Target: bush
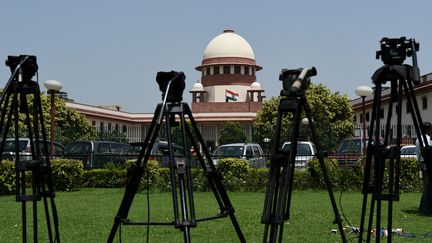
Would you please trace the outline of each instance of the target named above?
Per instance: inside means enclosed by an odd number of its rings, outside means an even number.
[[[232,190],[234,191],[242,189],[246,183],[246,181],[248,174],[248,162],[245,160],[234,158],[223,158],[218,161],[217,167],[223,178],[223,184],[226,190]]]
[[[77,160],[63,159],[57,160],[51,160],[51,168],[53,180],[54,188],[57,191],[70,191],[79,187],[80,185],[81,178],[83,171],[83,165],[81,161]]]
[[[14,162],[5,160],[0,162],[0,195],[6,195],[13,194],[14,191],[15,193],[15,169]]]
[[[126,177],[126,170],[113,170],[103,168],[105,169],[95,169],[84,171],[81,182],[81,187],[100,188],[112,188],[125,187]]]
[[[254,192],[259,191],[265,191],[266,189],[269,177],[269,169],[267,168],[249,168],[247,172],[247,176],[246,181],[244,188],[246,191],[250,191]]]
[[[70,191],[79,187],[80,183],[81,176],[83,172],[83,167],[81,162],[76,160],[71,160],[62,159],[58,160],[54,160],[50,161],[51,165],[52,179],[55,192],[56,191]],[[0,195],[14,194],[16,185],[15,182],[15,161],[2,161],[0,164]],[[31,173],[26,173],[26,180],[27,186],[31,186]],[[48,184],[48,179],[44,181]]]
[[[416,158],[403,158],[405,159],[401,159],[401,165],[400,184],[401,190],[406,191],[412,192],[421,191],[422,189],[422,183],[420,178],[419,177],[419,164]]]
[[[138,190],[138,191],[155,189],[158,184],[158,180],[160,180],[159,171],[159,164],[157,161],[153,160],[148,160],[146,166],[144,166],[144,172],[139,183]],[[135,165],[136,160],[128,160],[130,161],[126,161],[125,166],[126,167],[128,180],[130,179],[129,177]]]

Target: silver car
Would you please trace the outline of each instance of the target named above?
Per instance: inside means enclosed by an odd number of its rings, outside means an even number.
[[[213,162],[217,165],[217,160],[221,158],[238,158],[243,159],[248,161],[250,167],[255,167],[253,168],[261,167],[265,167],[265,160],[263,156],[263,150],[259,144],[249,143],[234,143],[230,144],[225,144],[218,147],[215,151],[213,155]]]

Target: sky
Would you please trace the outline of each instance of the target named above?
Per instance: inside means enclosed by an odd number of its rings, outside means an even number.
[[[45,91],[43,84],[46,80],[53,79],[61,82],[69,97],[77,102],[92,105],[120,105],[123,111],[134,113],[152,113],[162,97],[155,79],[157,71],[183,71],[186,75],[186,88],[184,92],[184,101],[191,102],[189,91],[202,74],[194,69],[200,65],[207,44],[225,29],[232,29],[248,41],[254,51],[257,65],[264,67],[256,75],[268,98],[279,95],[282,85],[278,78],[282,68],[316,67],[318,73],[311,82],[325,84],[331,91],[346,95],[351,99],[357,98],[354,91],[356,87],[363,85],[373,86],[370,77],[383,63],[375,58],[382,37],[398,38],[402,36],[416,39],[420,44],[418,63],[422,75],[432,72],[432,33],[430,29],[432,2],[427,0],[420,1],[380,0],[349,1],[345,0],[258,1],[254,0],[242,1],[223,0],[213,1],[137,1],[121,1],[117,0],[91,1],[78,0],[70,1],[3,1],[0,8],[0,59],[6,60],[8,55],[36,55],[39,67],[38,74],[41,90]],[[0,66],[0,87],[4,87],[11,74],[8,66]],[[410,58],[405,62],[411,64]]]

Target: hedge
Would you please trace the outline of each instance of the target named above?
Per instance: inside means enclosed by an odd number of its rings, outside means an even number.
[[[60,159],[51,161],[54,187],[56,191],[70,191],[82,187],[124,188],[129,174],[136,169],[134,161],[128,161],[122,166],[108,164],[104,169],[84,170],[81,161]],[[269,177],[269,168],[249,168],[245,160],[227,158],[219,160],[217,165],[218,171],[222,176],[222,182],[226,190],[235,191],[265,191]],[[360,161],[348,169],[339,167],[336,161],[326,158],[324,161],[326,169],[334,190],[360,190],[363,183],[363,171],[364,161]],[[171,191],[171,177],[169,168],[159,168],[157,161],[149,161],[144,169],[144,173],[139,183],[139,191],[146,189],[160,191]],[[307,169],[296,169],[293,182],[293,189],[311,189],[316,188],[321,189],[326,188],[322,170],[318,160],[312,160],[308,162]],[[422,191],[422,184],[418,176],[418,164],[415,158],[401,159],[400,191]],[[13,161],[1,161],[0,166],[0,195],[14,194],[15,190],[15,173]],[[210,191],[206,174],[201,168],[190,168],[193,191]],[[384,179],[384,188],[388,183],[388,175]]]

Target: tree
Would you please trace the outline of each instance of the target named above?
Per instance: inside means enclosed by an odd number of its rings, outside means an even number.
[[[96,131],[89,121],[81,114],[72,108],[66,106],[65,100],[55,97],[55,112],[54,121],[56,129],[56,140],[62,144],[66,144],[72,141],[81,140],[90,140],[96,138]],[[44,128],[48,137],[49,137],[50,125],[50,118],[51,120],[50,112],[51,106],[49,97],[42,92],[40,95],[42,111],[44,123]],[[18,136],[23,137],[28,136],[26,126],[24,113],[20,113],[18,122],[19,130]],[[31,123],[33,120],[33,115],[34,109],[33,105],[34,95],[27,95],[27,100]],[[14,132],[13,124],[9,131],[8,136],[15,136]],[[9,103],[8,107],[10,107]]]
[[[220,133],[219,143],[220,145],[232,143],[245,143],[247,138],[243,127],[240,123],[236,122],[226,122]]]
[[[350,104],[349,99],[346,95],[340,95],[339,92],[333,93],[323,84],[314,84],[312,83],[306,92],[306,98],[311,109],[312,117],[317,136],[317,139],[322,147],[328,150],[333,148],[339,140],[347,136],[352,134],[354,128],[354,124],[352,120],[352,108]],[[257,115],[253,123],[254,127],[254,136],[257,141],[262,142],[265,137],[273,139],[275,135],[274,133],[276,128],[278,109],[280,97],[274,97],[263,103],[263,109]],[[288,114],[282,119],[281,140],[286,141],[290,139],[292,130],[292,114]],[[300,135],[299,140],[307,139],[309,132],[308,128],[300,124]],[[303,111],[302,118],[307,117]]]

